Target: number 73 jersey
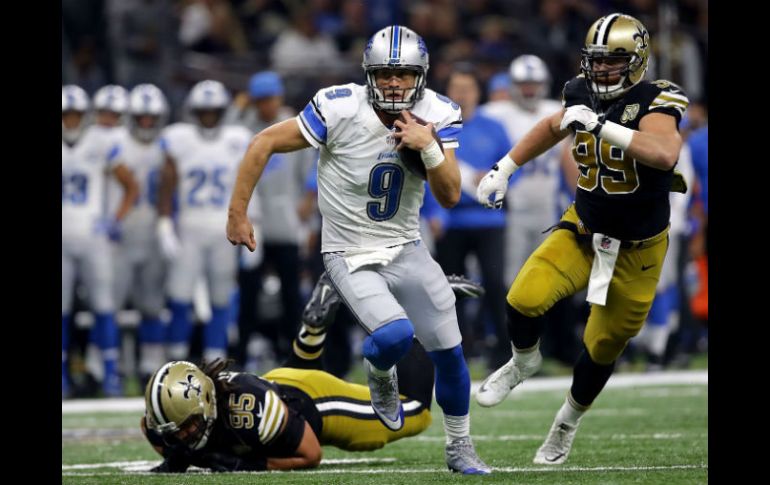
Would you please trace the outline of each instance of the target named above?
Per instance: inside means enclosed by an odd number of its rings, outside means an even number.
[[[670,215],[669,195],[673,176],[673,170],[664,171],[642,164],[619,148],[588,132],[578,130],[572,148],[572,154],[579,167],[580,174],[577,181],[576,210],[583,224],[592,232],[603,233],[623,240],[641,240],[658,234],[668,226]],[[654,82],[642,81],[619,98],[609,101],[602,101],[600,107],[605,116],[598,112],[602,121],[610,121],[633,130],[638,130],[641,119],[648,114],[659,113],[672,116],[678,127],[689,100],[678,86],[668,81],[659,80]],[[565,108],[582,104],[596,110],[592,105],[588,87],[582,75],[566,82],[563,93],[563,104]]]
[[[321,252],[332,252],[358,248],[383,248],[402,244],[419,239],[419,211],[424,197],[424,181],[407,170],[396,150],[397,141],[393,136],[394,131],[382,123],[369,102],[365,85],[348,84],[321,89],[296,118],[300,130],[309,143],[320,150],[318,169],[318,205],[323,218]],[[425,89],[424,97],[411,109],[415,115],[434,124],[445,149],[459,147],[457,139],[462,127],[459,105],[429,89]]]

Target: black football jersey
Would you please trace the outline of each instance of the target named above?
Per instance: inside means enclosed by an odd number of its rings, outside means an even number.
[[[590,232],[598,232],[623,240],[638,240],[651,237],[663,231],[669,223],[670,215],[669,193],[674,170],[665,171],[653,168],[640,163],[620,149],[586,131],[577,130],[571,153],[579,165],[580,175],[578,179],[575,203],[578,216]],[[565,108],[582,104],[592,108],[599,116],[601,121],[608,120],[637,131],[641,120],[648,113],[663,113],[673,116],[676,120],[677,129],[688,103],[687,97],[677,85],[664,80],[640,82],[621,97],[594,105],[589,87],[581,75],[567,82],[563,90],[563,104]]]
[[[220,379],[226,379],[230,389],[217,394],[218,417],[213,431],[206,446],[207,450],[225,452],[245,457],[281,457],[292,456],[300,443],[304,432],[305,422],[309,422],[316,433],[320,437],[321,419],[310,398],[299,390],[278,385],[252,374],[250,373],[222,373]]]

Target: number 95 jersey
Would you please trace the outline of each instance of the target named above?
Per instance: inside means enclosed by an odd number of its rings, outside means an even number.
[[[393,137],[394,129],[386,127],[380,120],[368,100],[366,87],[354,83],[321,89],[297,117],[300,130],[309,143],[320,150],[318,169],[318,205],[323,218],[321,252],[334,252],[357,248],[381,248],[404,244],[419,239],[419,212],[424,196],[423,180],[408,171],[396,151],[397,140]],[[434,124],[445,150],[459,147],[457,139],[462,127],[460,107],[448,98],[426,88],[424,96],[411,111],[417,116]]]
[[[573,145],[572,154],[579,167],[575,204],[579,218],[591,232],[599,232],[622,240],[642,240],[653,236],[666,229],[669,223],[670,213],[669,195],[674,170],[664,171],[642,164],[619,148],[614,146],[586,131],[577,131]],[[654,82],[641,81],[621,97],[610,101],[602,101],[600,107],[605,116],[597,111],[601,121],[608,120],[633,130],[638,130],[641,119],[648,114],[659,113],[674,117],[677,128],[688,105],[688,99],[678,86],[668,81],[659,80]],[[582,104],[597,110],[592,104],[589,89],[582,75],[565,83],[563,94],[563,104],[565,108]]]

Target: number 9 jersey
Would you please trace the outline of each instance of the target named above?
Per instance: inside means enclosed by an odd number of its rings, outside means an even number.
[[[423,180],[409,172],[395,149],[397,142],[393,135],[394,129],[386,127],[379,118],[368,100],[366,87],[354,83],[321,89],[297,117],[300,130],[309,143],[320,150],[318,169],[318,203],[323,219],[321,252],[334,252],[357,248],[380,248],[400,245],[420,239],[419,224],[419,212],[424,196]],[[426,88],[423,98],[416,103],[412,111],[416,116],[433,123],[445,149],[453,149],[459,147],[458,136],[462,127],[460,107],[448,98]]]
[[[664,171],[641,164],[623,151],[588,132],[578,130],[572,148],[572,154],[579,167],[575,205],[579,218],[591,232],[603,233],[622,240],[642,240],[658,234],[668,226],[670,215],[669,195],[674,170]],[[621,97],[610,101],[601,101],[599,106],[593,105],[590,88],[582,74],[565,83],[563,93],[563,107],[583,104],[592,108],[603,121],[609,120],[632,130],[638,130],[641,119],[647,114],[656,113],[666,114],[674,117],[678,126],[689,102],[687,97],[677,85],[665,80],[639,82]]]

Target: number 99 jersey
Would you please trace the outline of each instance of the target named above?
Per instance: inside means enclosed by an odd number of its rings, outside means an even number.
[[[320,150],[318,169],[318,203],[323,219],[321,252],[333,252],[356,248],[390,247],[419,239],[419,210],[422,204],[424,193],[423,181],[407,170],[396,150],[397,141],[393,136],[394,131],[382,123],[368,100],[366,87],[352,83],[320,90],[297,117],[300,130],[309,143]],[[459,106],[447,98],[427,88],[423,97],[411,110],[416,116],[433,123],[445,149],[459,147],[458,136],[463,125]]]
[[[640,163],[622,150],[588,132],[578,130],[571,151],[580,169],[575,202],[577,213],[584,225],[592,232],[603,233],[622,240],[642,240],[658,234],[668,226],[670,215],[669,194],[674,170],[663,171]],[[689,102],[687,97],[677,85],[665,80],[639,82],[620,98],[600,102],[600,106],[593,105],[589,88],[584,77],[580,75],[567,82],[563,91],[563,107],[583,104],[595,110],[602,121],[608,120],[633,130],[638,130],[641,119],[649,113],[662,113],[674,117],[678,126]]]

